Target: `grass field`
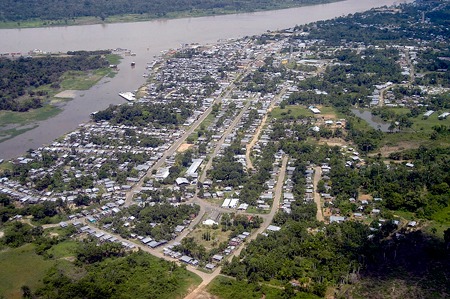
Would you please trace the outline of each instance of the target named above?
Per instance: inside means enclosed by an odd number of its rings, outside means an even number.
[[[188,140],[190,143],[194,143],[197,141],[198,137],[198,132],[199,132],[201,128],[205,128],[205,130],[207,129],[210,124],[214,121],[215,117],[211,112],[202,122],[192,134],[189,135]]]
[[[60,85],[61,86],[60,90],[87,90],[97,83],[101,79],[105,76],[111,73],[111,69],[107,68],[102,68],[89,73],[78,71],[70,71],[65,73],[62,77],[62,81]]]
[[[292,118],[296,119],[300,117],[314,117],[314,114],[306,107],[298,105],[288,105],[283,109],[279,107],[275,108],[270,112],[270,116],[273,118],[280,119],[287,119]]]
[[[13,249],[7,249],[1,252],[0,253],[0,294],[4,295],[7,298],[15,299],[16,298],[22,298],[21,286],[25,285],[29,286],[33,290],[34,290],[41,285],[41,281],[47,270],[56,262],[51,260],[46,260],[41,256],[35,254],[33,245],[28,244],[21,247]]]
[[[312,117],[320,119],[323,117],[326,119],[333,119],[344,118],[346,117],[337,112],[335,108],[330,106],[316,106],[322,112],[319,114],[315,114],[310,111],[307,107],[299,105],[288,105],[283,109],[279,107],[273,109],[270,113],[271,118],[284,119],[294,119],[301,118]]]
[[[217,248],[220,243],[228,241],[230,233],[229,231],[225,232],[222,232],[221,228],[213,229],[207,226],[205,226],[201,225],[196,228],[190,235],[196,240],[197,244],[203,245],[206,249],[206,250],[210,250],[214,248]],[[211,233],[210,234],[210,241],[205,240],[202,236],[207,232]]]
[[[234,279],[222,276],[218,276],[207,286],[207,290],[212,294],[217,296],[222,299],[256,299],[263,298],[270,299],[287,298],[283,296],[284,292],[283,288],[276,286],[270,286],[264,283],[258,284],[248,283],[247,281],[239,280],[240,281]],[[320,298],[314,295],[305,293],[297,292],[295,296],[288,297],[288,298],[307,299],[315,299]]]
[[[65,258],[71,257],[75,255],[78,244],[76,241],[68,240],[69,241],[65,241],[53,246],[52,248],[48,250],[48,253],[51,254],[54,259]]]

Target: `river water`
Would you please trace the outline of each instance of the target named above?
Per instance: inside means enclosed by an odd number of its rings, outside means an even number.
[[[18,136],[0,143],[0,159],[9,159],[19,156],[29,149],[51,143],[54,139],[74,129],[81,123],[88,121],[91,112],[103,109],[111,105],[125,102],[117,95],[121,91],[133,91],[146,82],[142,75],[145,71],[146,64],[162,51],[171,48],[178,48],[181,44],[192,43],[208,44],[216,42],[220,39],[236,38],[263,33],[268,30],[277,30],[363,11],[376,7],[413,1],[409,0],[348,0],[341,2],[266,12],[248,13],[230,15],[153,21],[143,22],[43,28],[21,29],[8,29],[0,30],[0,52],[27,52],[34,49],[52,52],[76,50],[93,50],[123,48],[129,49],[137,54],[135,57],[124,57],[119,67],[121,71],[113,78],[106,78],[88,91],[80,91],[75,98],[65,104],[61,113],[54,117],[37,123],[37,127]],[[136,62],[136,68],[130,68],[131,60]]]

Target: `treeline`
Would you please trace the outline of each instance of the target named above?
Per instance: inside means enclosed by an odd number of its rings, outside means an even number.
[[[435,38],[437,36],[449,38],[448,25],[450,6],[449,4],[441,1],[418,1],[413,5],[401,5],[401,12],[392,13],[380,11],[375,9],[368,12],[360,13],[356,13],[351,16],[341,17],[331,20],[321,21],[308,25],[300,26],[306,31],[310,33],[309,38],[324,40],[326,45],[338,45],[344,40],[347,42],[362,42],[366,44],[373,44],[384,45],[394,41],[399,44],[408,45],[414,45],[416,39],[429,40],[435,44],[441,42]],[[429,25],[419,24],[422,23],[422,12],[424,12],[425,18],[429,20]],[[435,9],[438,5],[440,9]]]
[[[57,266],[51,268],[43,280],[44,286],[36,291],[33,298],[150,298],[173,298],[182,295],[188,282],[193,277],[186,270],[173,263],[157,259],[141,251],[133,253],[124,257],[123,247],[119,244],[107,243],[98,246],[94,243],[86,243],[79,245],[76,262],[78,266],[71,265],[67,270]],[[74,273],[83,273],[77,277],[74,277]]]
[[[169,204],[158,204],[153,206],[149,206],[142,208],[138,207],[134,208],[134,207],[129,210],[129,214],[137,218],[137,222],[131,232],[144,236],[150,236],[157,240],[168,240],[172,239],[175,227],[178,225],[182,225],[184,220],[189,219],[191,215],[197,215],[199,211],[199,205],[181,205],[177,207]]]
[[[65,71],[84,71],[98,69],[108,66],[108,61],[97,54],[91,56],[88,51],[80,55],[74,52],[68,57],[58,57],[50,56],[33,58],[29,58],[22,57],[16,60],[12,60],[7,58],[0,58],[0,96],[0,110],[9,110],[22,112],[31,109],[42,107],[43,103],[43,99],[47,96],[47,92],[43,90],[35,90],[41,86],[48,85],[52,88],[56,89],[60,87],[61,77]]]
[[[196,1],[184,0],[172,0],[164,1],[156,0],[152,1],[138,0],[125,1],[123,0],[101,0],[95,1],[89,0],[81,1],[51,0],[39,1],[39,6],[35,0],[13,1],[15,0],[2,0],[0,3],[0,15],[3,21],[20,21],[33,19],[52,20],[66,20],[81,17],[98,17],[103,20],[109,16],[131,14],[148,14],[149,17],[164,17],[171,13],[178,13],[183,12],[192,13],[199,11],[208,13],[239,12],[283,8],[288,7],[322,3],[333,2],[332,0],[283,0],[279,1],[271,0],[240,0],[236,1],[228,0],[221,1],[207,0]]]

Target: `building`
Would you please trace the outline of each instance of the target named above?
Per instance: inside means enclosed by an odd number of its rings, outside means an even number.
[[[197,171],[199,167],[203,161],[203,159],[192,159],[193,162],[188,169],[186,173],[186,176],[191,177],[196,177],[197,175]]]

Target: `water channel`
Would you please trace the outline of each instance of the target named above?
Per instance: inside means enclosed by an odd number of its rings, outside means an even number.
[[[356,116],[366,121],[373,129],[382,131],[383,132],[394,132],[398,131],[397,129],[393,129],[389,130],[390,126],[390,123],[385,123],[382,119],[378,117],[373,115],[370,111],[366,110],[355,109],[351,109],[351,110],[355,115]]]
[[[103,109],[111,105],[125,102],[117,94],[122,91],[134,91],[146,81],[143,77],[147,63],[152,61],[163,50],[180,47],[181,44],[192,43],[208,44],[216,42],[220,39],[236,38],[263,33],[268,30],[277,30],[321,20],[329,19],[382,6],[413,1],[409,0],[347,0],[341,2],[274,11],[194,18],[188,18],[131,23],[105,24],[62,27],[0,30],[0,53],[19,52],[26,53],[31,50],[36,49],[51,52],[66,52],[70,50],[91,50],[125,48],[137,53],[135,57],[124,57],[119,67],[121,71],[113,78],[106,78],[89,90],[77,92],[76,97],[65,104],[61,113],[54,117],[31,125],[37,127],[13,138],[0,143],[0,159],[9,159],[19,156],[29,149],[51,143],[54,139],[74,129],[81,123],[88,121],[91,112]],[[136,68],[130,68],[131,60],[136,62]]]

